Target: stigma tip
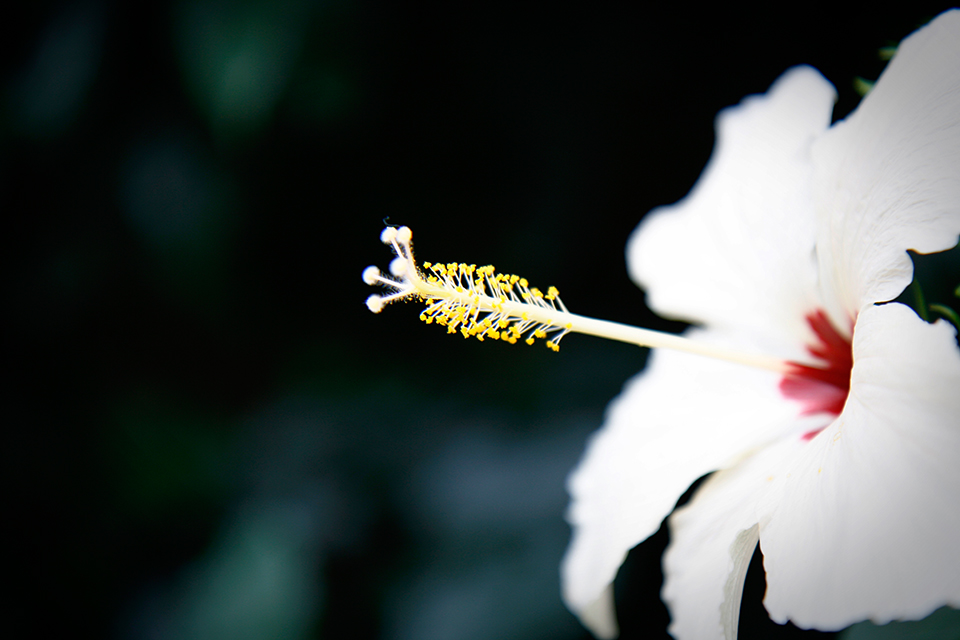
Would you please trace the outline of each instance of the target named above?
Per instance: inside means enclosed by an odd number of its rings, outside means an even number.
[[[371,312],[376,313],[380,313],[384,305],[381,296],[374,294],[366,298],[366,305]]]
[[[404,258],[398,256],[392,260],[389,267],[391,274],[397,277],[401,277],[406,273],[408,261]]]
[[[370,266],[363,270],[362,276],[364,283],[371,286],[375,285],[380,274],[379,269],[375,266]]]

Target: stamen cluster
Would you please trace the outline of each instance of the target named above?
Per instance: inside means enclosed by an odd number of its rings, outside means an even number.
[[[418,268],[414,259],[411,245],[412,233],[408,227],[388,227],[381,233],[381,242],[391,246],[396,256],[389,267],[393,278],[384,275],[374,266],[369,267],[362,273],[366,284],[385,287],[390,293],[385,296],[374,294],[367,298],[367,307],[376,314],[388,303],[405,299],[417,299],[425,302],[426,306],[419,318],[427,324],[434,323],[446,327],[448,333],[460,333],[466,338],[502,340],[514,344],[520,340],[532,345],[536,339],[547,339],[547,347],[558,352],[560,339],[570,331],[573,325],[563,317],[569,315],[555,287],[550,287],[545,294],[529,284],[525,278],[497,273],[494,267],[460,263],[424,263],[422,273]]]

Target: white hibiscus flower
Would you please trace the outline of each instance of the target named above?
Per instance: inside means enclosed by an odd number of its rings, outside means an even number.
[[[681,495],[697,478],[714,471],[688,504],[672,513],[663,592],[673,619],[670,630],[678,639],[735,638],[743,580],[758,541],[763,553],[768,588],[764,602],[774,621],[837,630],[859,620],[920,619],[942,605],[960,606],[960,354],[952,324],[928,324],[894,300],[913,279],[908,249],[924,254],[954,247],[960,233],[960,11],[951,11],[907,39],[868,97],[848,120],[829,127],[835,90],[814,69],[791,69],[763,96],[752,97],[720,114],[715,154],[688,198],[648,215],[630,241],[628,260],[632,277],[647,290],[652,309],[700,325],[681,337],[570,314],[553,286],[544,294],[522,278],[466,263],[415,263],[410,228],[386,228],[380,238],[396,253],[388,274],[368,266],[362,279],[388,291],[366,299],[373,313],[393,301],[417,299],[427,302],[420,318],[467,337],[533,344],[540,339],[554,351],[568,332],[586,333],[656,348],[645,370],[616,401],[569,483],[573,500],[568,515],[575,532],[562,568],[564,599],[600,638],[617,635],[611,584],[628,550],[655,532]]]
[[[719,114],[715,155],[686,199],[649,214],[629,241],[630,275],[647,291],[650,306],[661,314],[697,324],[687,335],[697,341],[796,363],[786,375],[675,351],[655,349],[645,371],[627,384],[570,480],[572,541],[562,568],[564,600],[599,637],[616,636],[611,584],[628,550],[656,531],[679,497],[697,478],[714,471],[689,503],[669,516],[671,542],[664,558],[665,582],[662,593],[672,615],[671,633],[680,639],[735,638],[744,575],[759,541],[768,584],[764,603],[773,620],[832,631],[861,620],[919,619],[943,605],[960,606],[960,358],[954,326],[942,321],[929,325],[895,299],[913,279],[908,249],[925,254],[953,248],[960,233],[960,12],[952,10],[905,40],[871,93],[849,118],[830,127],[834,89],[816,70],[792,68],[763,94]]]

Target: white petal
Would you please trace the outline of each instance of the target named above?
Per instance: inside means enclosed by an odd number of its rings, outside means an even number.
[[[740,104],[718,114],[716,147],[706,169],[688,196],[679,203],[652,211],[635,231],[628,246],[628,265],[632,278],[648,291],[648,302],[657,313],[731,331],[749,332],[764,343],[765,348],[785,357],[803,358],[802,347],[808,336],[804,315],[816,307],[815,218],[811,188],[812,166],[808,152],[813,139],[828,128],[835,95],[833,88],[815,69],[800,66],[785,73],[765,95],[748,97]]]
[[[960,229],[960,11],[950,11],[903,41],[896,55],[865,100],[847,120],[837,124],[814,145],[815,197],[820,223],[817,246],[825,301],[836,326],[846,328],[863,306],[896,298],[912,279],[912,265],[906,249],[928,254],[955,246]]]
[[[678,640],[736,640],[743,583],[759,537],[757,524],[747,529],[741,529],[734,533],[732,543],[728,532],[724,530],[707,532],[697,531],[699,535],[691,537],[695,543],[676,547],[677,553],[664,555],[665,573],[676,576],[665,582],[662,596],[671,613],[671,623],[667,631]]]
[[[662,595],[670,610],[672,621],[669,631],[678,640],[736,639],[743,582],[759,536],[757,503],[763,486],[769,483],[785,459],[796,455],[805,444],[797,432],[777,443],[765,448],[731,469],[717,472],[704,483],[689,504],[677,510],[669,519],[671,540],[664,557],[665,582]]]
[[[578,614],[584,626],[592,631],[594,636],[600,640],[611,640],[619,635],[619,628],[616,618],[613,584],[611,583],[604,589],[599,598],[582,608]]]
[[[567,516],[575,531],[562,566],[564,601],[578,615],[594,604],[613,580],[628,551],[657,530],[664,517],[673,509],[678,498],[696,479],[713,470],[734,464],[745,452],[773,440],[796,423],[798,408],[781,397],[776,374],[689,354],[659,350],[653,351],[647,371],[630,381],[622,395],[611,404],[604,426],[592,439],[582,462],[569,479],[568,488],[573,498]],[[712,338],[713,332],[695,331],[690,334],[704,341]]]
[[[865,308],[858,318],[853,341],[854,364],[849,398],[841,415],[814,440],[764,499],[760,535],[767,577],[766,607],[775,621],[793,620],[798,626],[832,630],[868,618],[880,623],[899,618],[918,620],[942,605],[960,606],[960,365],[954,327],[942,321],[930,326],[901,304]]]

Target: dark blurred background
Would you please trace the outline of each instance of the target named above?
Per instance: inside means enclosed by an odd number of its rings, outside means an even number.
[[[421,260],[491,263],[542,286],[557,285],[574,312],[675,331],[683,326],[654,318],[626,274],[622,248],[644,212],[685,196],[711,152],[716,111],[766,89],[789,65],[812,63],[838,87],[840,117],[856,106],[855,78],[875,79],[885,63],[876,55],[945,8],[912,2],[896,14],[787,5],[758,13],[717,6],[694,10],[685,3],[449,4],[331,0],[24,3],[1,22],[0,209],[4,214],[3,297],[7,311],[4,470],[11,594],[5,600],[5,637],[197,638],[574,639],[589,637],[559,601],[558,566],[567,541],[565,479],[610,401],[645,362],[643,350],[584,337],[567,337],[561,351],[463,340],[417,322],[418,309],[400,304],[370,315],[360,272],[371,263],[386,268],[391,254],[377,239],[384,222],[412,226]],[[624,637],[665,637],[668,616],[658,597],[664,531],[634,551],[617,582]],[[754,566],[744,600],[741,637],[814,637],[767,621],[762,608],[763,574]]]

